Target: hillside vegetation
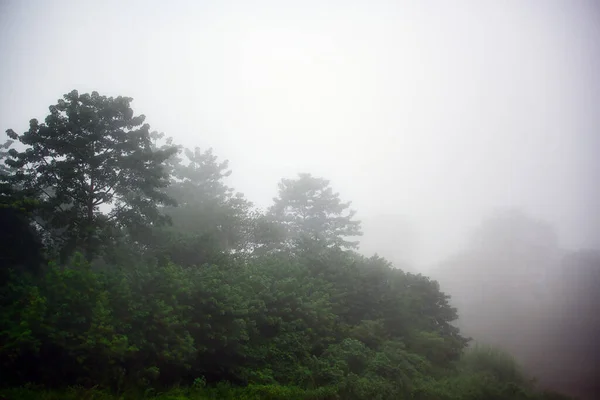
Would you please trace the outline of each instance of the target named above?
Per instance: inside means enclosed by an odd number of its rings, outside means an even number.
[[[566,399],[561,395],[539,391],[531,377],[525,375],[510,355],[484,346],[465,350],[469,342],[453,324],[459,314],[434,280],[397,269],[380,256],[366,257],[357,253],[360,224],[347,202],[342,201],[327,180],[305,174],[282,180],[272,207],[262,212],[225,184],[229,163],[219,161],[211,150],[185,149],[150,129],[143,116],[134,116],[129,98],[72,92],[52,106],[44,123],[32,120],[28,131],[20,135],[10,130],[2,154],[0,220],[3,228],[0,309],[0,358],[1,394],[9,399],[345,399],[485,400]]]

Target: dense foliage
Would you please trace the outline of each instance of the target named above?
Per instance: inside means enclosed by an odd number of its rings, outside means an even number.
[[[365,257],[355,252],[352,237],[360,235],[360,224],[325,180],[303,173],[296,179],[282,179],[279,196],[266,214],[254,209],[250,202],[223,183],[230,170],[209,151],[182,149],[150,130],[143,117],[133,117],[129,98],[80,95],[74,90],[52,107],[44,125],[32,119],[29,131],[20,136],[9,130],[9,136],[22,147],[0,153],[5,161],[1,174],[0,210],[3,229],[0,301],[0,372],[5,397],[28,399],[132,398],[195,399],[474,399],[560,399],[558,395],[539,392],[508,355],[482,347],[465,352],[468,341],[453,324],[458,315],[436,281],[396,269],[382,257]]]

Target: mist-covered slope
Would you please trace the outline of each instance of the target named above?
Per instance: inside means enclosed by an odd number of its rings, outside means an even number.
[[[465,335],[473,337],[476,341],[491,344],[509,351],[531,372],[535,371],[541,383],[549,387],[592,398],[600,393],[595,381],[600,371],[597,364],[600,354],[597,339],[600,326],[599,319],[600,253],[596,251],[569,251],[560,248],[549,225],[518,212],[512,211],[501,213],[486,220],[473,235],[471,245],[453,257],[441,263],[432,272],[432,277],[440,281],[441,289],[452,296],[451,303],[460,310],[457,324]]]

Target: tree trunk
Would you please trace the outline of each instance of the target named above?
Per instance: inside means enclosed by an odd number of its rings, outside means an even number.
[[[94,229],[93,225],[94,197],[94,179],[93,172],[94,171],[90,170],[90,187],[87,205],[87,220],[86,227],[87,231],[85,255],[88,262],[92,261],[94,255],[93,242]]]

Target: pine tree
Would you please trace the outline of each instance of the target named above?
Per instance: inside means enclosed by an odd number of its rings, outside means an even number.
[[[349,209],[351,202],[344,203],[340,199],[338,193],[334,193],[329,181],[321,178],[316,178],[309,174],[304,173],[299,175],[298,179],[283,179],[279,184],[279,196],[274,199],[274,204],[270,209],[268,213],[284,226],[286,231],[286,244],[289,249],[300,245],[317,244],[326,247],[348,248],[353,249],[358,247],[358,242],[349,240],[346,238],[361,235],[360,222],[353,219],[355,211]]]

